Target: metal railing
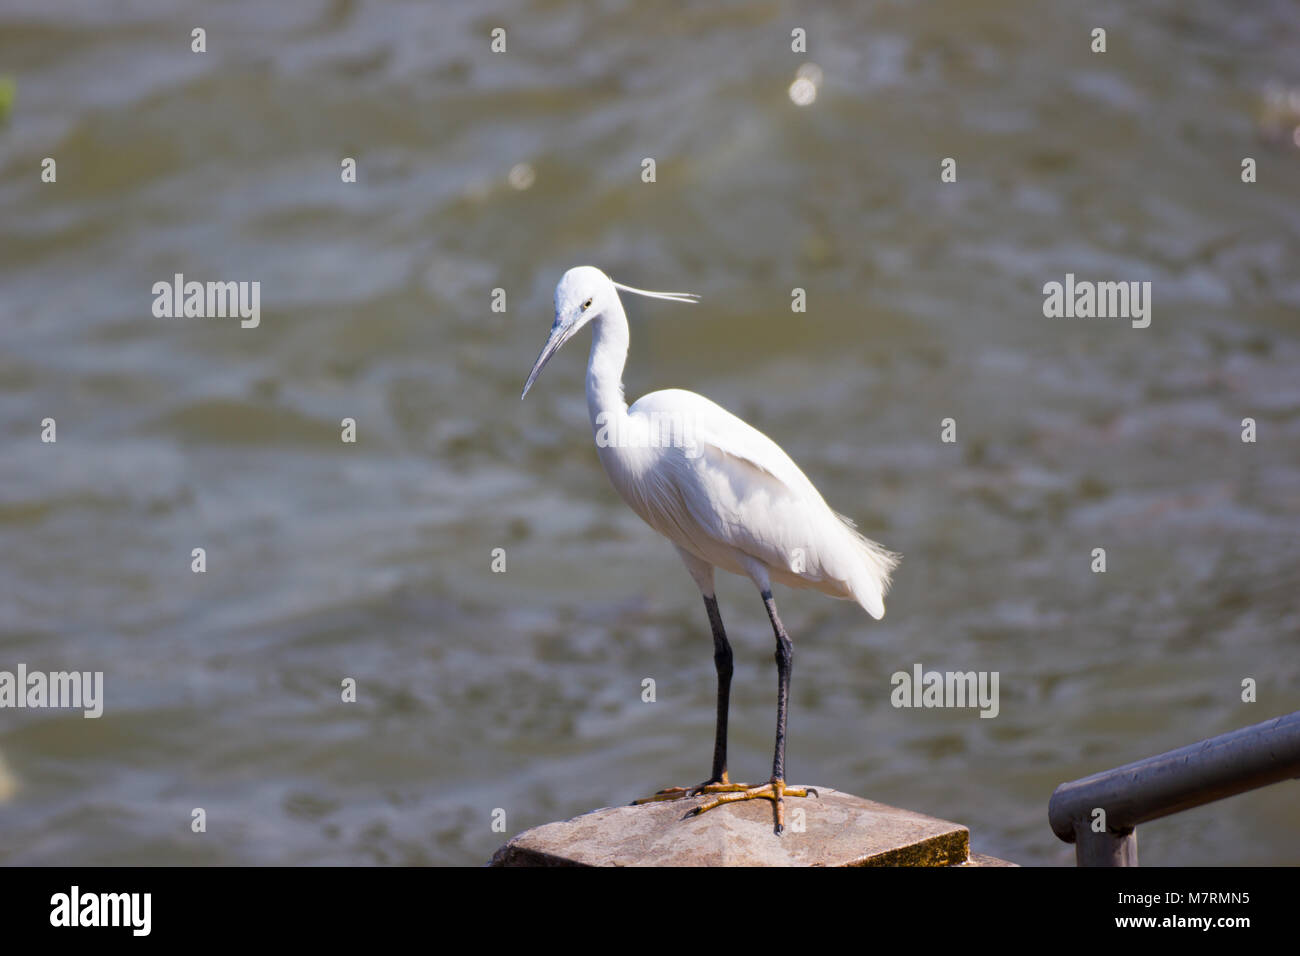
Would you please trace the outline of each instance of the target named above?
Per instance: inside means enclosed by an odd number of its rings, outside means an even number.
[[[1077,866],[1137,866],[1136,825],[1274,783],[1300,777],[1300,710],[1152,757],[1060,785],[1055,789],[1048,807],[1052,830],[1062,841],[1075,843]]]

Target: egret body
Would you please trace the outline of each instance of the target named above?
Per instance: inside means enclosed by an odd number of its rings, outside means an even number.
[[[792,649],[770,590],[773,581],[855,601],[877,620],[884,615],[884,600],[898,556],[858,533],[850,521],[834,512],[795,463],[766,435],[699,394],[676,389],[651,392],[628,408],[621,380],[629,347],[629,328],[618,291],[681,302],[697,301],[692,294],[642,291],[615,282],[598,269],[584,265],[567,271],[555,289],[553,326],[522,391],[524,398],[551,357],[586,324],[593,330],[586,382],[587,402],[600,460],[617,492],[643,520],[673,543],[703,596],[714,640],[718,688],[715,745],[711,777],[696,787],[664,789],[650,799],[672,799],[704,793],[720,795],[691,812],[699,813],[730,801],[760,797],[774,801],[778,835],[784,828],[784,796],[807,796],[807,790],[785,786],[785,743]],[[772,780],[759,787],[730,783],[727,772],[727,730],[732,654],[718,610],[714,587],[714,568],[749,577],[761,594],[777,641],[778,713]]]

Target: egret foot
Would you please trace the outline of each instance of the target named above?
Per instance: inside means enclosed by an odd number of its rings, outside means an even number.
[[[779,778],[775,778],[767,784],[741,789],[742,785],[729,785],[728,789],[741,791],[726,793],[690,810],[685,816],[695,816],[727,803],[760,798],[774,801],[776,819],[775,834],[779,836],[785,829],[784,796],[799,797],[820,796],[816,789],[807,787],[790,788],[786,786],[785,781]]]
[[[742,791],[749,789],[751,785],[730,783],[725,771],[720,778],[712,778],[692,787],[671,787],[658,791],[652,796],[635,800],[631,805],[641,805],[649,803],[693,797],[703,793],[722,793]]]

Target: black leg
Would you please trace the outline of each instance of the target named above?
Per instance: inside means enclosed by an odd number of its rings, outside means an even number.
[[[715,596],[705,596],[704,600],[712,630],[715,648],[714,658],[718,684],[717,695],[717,716],[712,773],[709,783],[723,783],[727,781],[727,748],[729,697],[733,668],[733,656],[719,613]]]
[[[731,785],[727,777],[727,748],[730,687],[733,673],[733,655],[719,613],[715,596],[705,595],[704,600],[710,623],[715,647],[714,658],[718,684],[716,729],[712,771],[710,778],[693,787],[671,787],[658,791],[651,797],[633,801],[634,805],[692,797],[704,792],[743,791],[747,785]]]
[[[772,784],[785,780],[785,752],[787,725],[787,715],[792,659],[792,645],[779,618],[771,591],[764,591],[762,595],[768,615],[775,633],[777,644],[775,658],[778,669],[778,708],[776,738],[772,777]],[[778,833],[783,827],[783,821],[778,826]]]

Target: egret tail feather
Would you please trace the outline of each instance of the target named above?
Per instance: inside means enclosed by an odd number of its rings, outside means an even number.
[[[856,542],[861,560],[860,572],[848,583],[856,601],[876,619],[882,619],[885,613],[884,599],[890,589],[892,572],[900,563],[902,555],[888,549],[860,533],[852,519],[835,512],[836,517],[840,520]]]

